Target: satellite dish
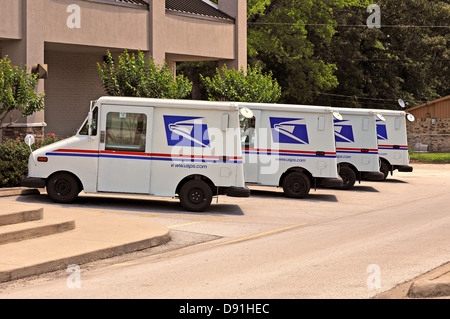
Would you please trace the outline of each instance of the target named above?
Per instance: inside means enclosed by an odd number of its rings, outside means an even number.
[[[398,102],[401,107],[401,108],[405,108],[406,104],[405,103],[402,99],[399,99]]]
[[[415,120],[415,116],[412,114],[408,113],[406,116],[407,120],[410,122],[414,122]]]
[[[249,119],[254,117],[254,115],[253,111],[246,107],[240,109],[240,114],[244,117]]]
[[[335,111],[333,113],[333,117],[338,120],[343,120],[343,117],[339,112]]]
[[[385,120],[384,116],[383,115],[378,113],[377,115],[376,115],[378,119],[384,122]]]

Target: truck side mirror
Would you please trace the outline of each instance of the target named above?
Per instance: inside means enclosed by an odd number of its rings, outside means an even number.
[[[334,118],[341,121],[343,120],[343,116],[337,111],[333,111],[332,113]]]
[[[31,147],[31,145],[35,143],[35,137],[32,135],[30,134],[26,136],[25,139],[24,138],[26,144],[30,147]]]
[[[29,134],[30,135],[26,135],[25,140],[24,138],[26,144],[29,146],[31,154],[31,158],[32,158],[35,165],[36,165],[36,161],[33,154],[33,149],[32,151],[31,145],[35,143],[35,137],[33,135]]]
[[[250,119],[254,117],[254,115],[253,111],[246,107],[244,107],[239,110],[241,115],[245,118]]]
[[[88,135],[91,136],[92,134],[93,117],[93,113],[91,110],[88,114]]]
[[[412,114],[408,113],[406,116],[407,120],[410,122],[414,122],[415,120],[415,116]]]

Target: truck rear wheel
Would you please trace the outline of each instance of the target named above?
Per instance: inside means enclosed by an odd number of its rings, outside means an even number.
[[[308,177],[304,174],[300,172],[292,172],[285,178],[282,186],[285,194],[287,197],[296,198],[302,198],[306,197],[309,193],[310,189],[310,181]]]
[[[344,166],[340,168],[339,175],[342,179],[343,180],[343,184],[341,187],[341,189],[347,190],[353,187],[356,181],[356,174],[350,167]]]
[[[381,161],[380,171],[384,174],[384,179],[382,180],[385,180],[387,178],[390,171],[390,167],[385,161]]]
[[[70,203],[74,201],[77,197],[81,190],[80,186],[77,179],[72,174],[62,172],[51,176],[47,183],[47,192],[49,196],[54,202],[61,203]]]
[[[183,185],[180,190],[179,195],[180,201],[182,206],[187,210],[191,211],[200,212],[206,210],[210,206],[212,199],[213,194],[211,189],[208,184],[201,180],[190,180]]]

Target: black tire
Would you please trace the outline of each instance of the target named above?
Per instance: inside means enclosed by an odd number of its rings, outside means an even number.
[[[353,187],[356,181],[356,175],[354,171],[349,167],[348,167],[345,166],[340,168],[339,174],[343,181],[343,185],[339,188],[346,190],[347,190]]]
[[[389,166],[386,162],[382,161],[381,160],[380,173],[381,171],[384,175],[384,176],[383,180],[387,180],[385,179],[387,178],[390,171],[390,167]]]
[[[309,193],[311,185],[309,178],[303,173],[299,172],[292,172],[284,179],[282,187],[284,192],[287,197],[294,198],[302,198],[306,197]]]
[[[53,175],[48,181],[47,184],[47,192],[49,196],[54,202],[61,203],[70,203],[74,201],[78,196],[81,190],[79,183],[76,177],[68,173],[62,173],[64,172]]]
[[[189,211],[200,212],[204,211],[210,206],[212,199],[213,194],[211,189],[208,184],[201,180],[190,180],[183,185],[180,190],[179,195],[180,201],[183,208]]]

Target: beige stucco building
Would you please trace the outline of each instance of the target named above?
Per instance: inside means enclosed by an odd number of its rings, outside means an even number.
[[[217,5],[205,0],[0,0],[0,57],[8,56],[15,65],[26,65],[30,67],[37,64],[48,65],[48,78],[39,80],[38,91],[46,93],[45,110],[37,113],[25,119],[21,119],[7,130],[38,130],[46,125],[45,132],[65,136],[72,135],[85,118],[89,106],[89,102],[105,94],[97,70],[97,62],[102,63],[107,50],[119,55],[125,48],[130,51],[141,50],[154,59],[156,63],[161,64],[166,61],[170,67],[176,68],[176,62],[187,61],[217,61],[230,67],[241,68],[247,66],[247,53],[246,0],[219,0]]]

